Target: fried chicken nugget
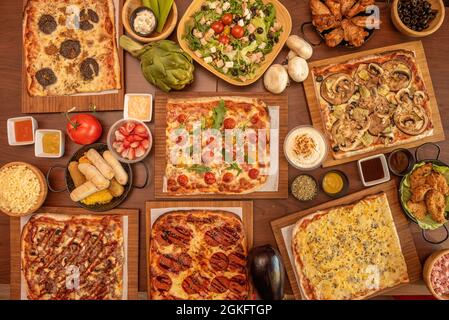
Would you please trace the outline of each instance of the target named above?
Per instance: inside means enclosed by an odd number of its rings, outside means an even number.
[[[431,172],[426,178],[426,184],[430,186],[431,188],[436,190],[440,192],[445,196],[449,195],[449,187],[445,178],[441,173],[435,172]]]
[[[431,163],[428,163],[414,170],[410,176],[410,179],[411,189],[414,189],[425,184],[426,184],[426,176],[432,172],[433,167]]]
[[[407,203],[407,205],[410,210],[412,214],[417,220],[421,220],[424,219],[427,213],[427,209],[426,205],[424,201],[418,202],[416,203],[410,200]]]
[[[411,200],[416,203],[419,202],[424,201],[425,197],[425,196],[429,190],[433,189],[435,189],[430,186],[431,185],[425,184],[410,190],[412,191],[412,195]]]
[[[433,220],[440,223],[444,223],[446,220],[445,215],[445,211],[446,203],[445,196],[440,192],[436,190],[432,189],[426,194],[425,200],[427,208],[432,217]]]

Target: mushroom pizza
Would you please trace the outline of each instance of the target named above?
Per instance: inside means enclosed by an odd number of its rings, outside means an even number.
[[[113,0],[29,0],[24,12],[23,33],[24,50],[28,92],[32,96],[56,96],[87,92],[96,92],[114,89],[120,89],[120,68],[116,40],[115,17]]]
[[[429,96],[416,62],[414,52],[403,50],[396,50],[366,57],[342,63],[312,68],[313,80],[325,131],[330,141],[333,157],[337,159],[345,158],[379,149],[398,145],[418,140],[433,134],[433,127]]]

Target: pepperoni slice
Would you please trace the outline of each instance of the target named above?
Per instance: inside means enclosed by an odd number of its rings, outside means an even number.
[[[186,253],[184,253],[177,255],[165,254],[160,256],[158,263],[159,267],[170,272],[177,273],[186,270],[191,267],[192,261],[191,257]]]
[[[243,104],[243,107],[246,112],[248,112],[252,109],[253,105],[249,104]]]
[[[218,253],[214,253],[211,257],[209,261],[210,265],[214,270],[219,271],[224,271],[227,269],[229,261],[229,260],[225,253],[219,252]]]
[[[248,173],[249,177],[252,179],[257,179],[259,175],[259,170],[254,168],[252,169],[250,169]]]
[[[215,174],[211,172],[207,172],[204,177],[204,181],[208,184],[210,185],[215,183],[216,181]]]
[[[228,255],[229,263],[229,269],[233,271],[237,271],[241,272],[245,271],[246,263],[246,259],[245,255],[242,254],[237,252],[235,252]]]
[[[218,246],[226,248],[234,244],[239,241],[240,237],[238,230],[228,225],[222,227],[209,230],[205,233],[205,239],[206,243],[212,246]]]
[[[212,292],[219,293],[223,293],[227,291],[229,289],[230,281],[229,279],[223,276],[218,276],[213,279],[210,285],[210,289]]]
[[[245,276],[241,275],[238,275],[231,278],[229,286],[229,290],[235,293],[239,293],[240,294],[243,292],[247,291],[247,281]]]
[[[224,174],[222,180],[224,181],[222,182],[229,183],[234,179],[234,175],[231,173],[229,172]]]
[[[182,283],[182,287],[187,294],[197,294],[206,293],[209,286],[209,280],[206,278],[199,275],[190,275],[184,279]]]
[[[172,285],[172,282],[170,278],[166,275],[157,275],[153,280],[153,287],[160,291],[169,291]]]
[[[180,123],[185,123],[185,122],[187,118],[188,117],[184,114],[179,114],[177,118],[177,121]]]
[[[226,118],[223,123],[225,129],[234,129],[236,125],[236,123],[235,119],[231,118]]]
[[[158,235],[158,239],[162,243],[166,245],[170,245],[172,244],[180,246],[184,246],[189,245],[192,235],[191,230],[181,226],[176,226],[174,227],[170,226],[162,227],[161,231]]]
[[[177,181],[180,185],[185,187],[185,185],[186,187],[189,181],[188,177],[185,175],[179,175],[177,179]]]

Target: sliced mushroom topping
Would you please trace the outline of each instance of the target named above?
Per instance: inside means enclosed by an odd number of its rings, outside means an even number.
[[[84,80],[93,80],[95,76],[98,76],[99,72],[99,65],[97,61],[93,58],[87,58],[81,63],[80,67],[80,71],[82,76]]]
[[[331,104],[336,105],[344,104],[351,98],[355,91],[355,83],[349,75],[345,74],[334,74],[329,76],[322,82],[321,87],[321,94],[323,98]]]
[[[413,100],[414,104],[418,106],[422,106],[427,99],[427,95],[422,91],[416,91],[414,95]]]
[[[411,71],[407,65],[400,61],[396,60],[392,60],[384,63],[382,66],[385,72],[383,74],[381,78],[381,83],[387,85],[390,89],[392,91],[396,92],[404,88],[408,87],[412,79],[412,75]]]
[[[337,144],[332,146],[334,150],[340,150],[344,152],[350,151],[356,149],[361,143],[361,138],[366,130],[365,131],[357,128],[358,125],[356,121],[346,120],[340,120],[342,119],[336,121],[333,125],[332,130],[332,135],[334,142]]]
[[[403,110],[396,112],[394,119],[395,123],[399,130],[409,135],[415,136],[420,134],[426,130],[429,122],[429,118],[423,109],[418,107],[414,107],[413,110],[409,111]]]
[[[398,91],[395,97],[397,102],[400,104],[410,105],[413,101],[413,96],[410,91],[409,89],[400,89],[402,90]]]
[[[46,14],[40,17],[38,24],[40,31],[42,31],[44,33],[49,35],[50,34],[54,31],[55,31],[57,27],[57,23],[54,17],[50,15]]]
[[[38,82],[45,88],[57,82],[57,78],[55,74],[52,69],[48,68],[45,68],[38,70],[35,76]]]
[[[371,124],[368,130],[370,134],[374,136],[378,136],[386,130],[391,125],[391,121],[390,118],[382,117],[377,116],[376,114],[372,114],[371,117]]]
[[[81,52],[81,48],[80,43],[78,40],[65,40],[65,41],[61,43],[60,50],[60,54],[64,57],[68,59],[74,59],[79,56]]]
[[[392,92],[388,93],[390,94],[387,94],[386,98],[389,103],[394,105],[398,105],[398,101],[396,99],[396,94]]]
[[[384,70],[383,70],[381,66],[375,63],[370,63],[368,66],[368,70],[371,74],[375,76],[379,76],[382,75]]]

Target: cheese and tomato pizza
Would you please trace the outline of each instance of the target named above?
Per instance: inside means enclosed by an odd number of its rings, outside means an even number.
[[[27,298],[31,300],[78,300],[85,299],[98,300],[123,299],[123,277],[125,258],[123,225],[121,216],[105,215],[73,215],[51,214],[38,214],[30,218],[23,228],[21,238],[21,265],[23,278],[25,282]]]
[[[113,0],[29,0],[24,10],[23,31],[24,55],[28,91],[31,96],[56,96],[90,92],[96,92],[121,88],[120,66],[117,48],[117,38],[115,24],[115,12]]]
[[[397,50],[351,60],[347,62],[311,68],[314,86],[325,131],[330,141],[333,157],[337,159],[341,159],[387,147],[395,146],[418,140],[433,134],[432,115],[429,96],[413,51]]]
[[[248,298],[249,288],[246,267],[247,245],[242,222],[239,217],[232,213],[223,211],[199,210],[189,210],[185,211],[173,211],[160,216],[153,225],[151,232],[151,239],[149,261],[149,269],[150,293],[151,299],[187,299],[191,300],[202,299],[236,299],[240,300]]]
[[[294,258],[294,264],[303,296],[307,299],[314,300],[328,300],[361,299],[380,291],[400,284],[409,282],[408,272],[386,194],[382,193],[370,196],[351,204],[319,211],[301,218],[295,225],[292,232],[292,250]]]
[[[167,184],[167,192],[171,194],[244,194],[253,192],[261,188],[267,180],[269,174],[270,158],[270,117],[268,108],[263,102],[257,99],[240,97],[214,97],[210,98],[184,99],[169,99],[166,108],[167,113],[166,120],[166,165],[165,176]],[[195,132],[200,132],[198,161],[195,162]],[[218,136],[213,134],[207,135],[211,132],[218,132]]]

